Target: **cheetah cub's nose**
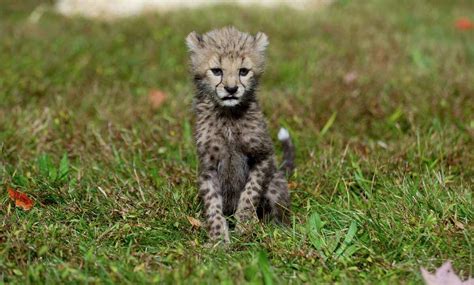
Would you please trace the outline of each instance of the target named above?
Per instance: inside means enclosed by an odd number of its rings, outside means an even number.
[[[238,90],[238,86],[231,87],[225,86],[224,89],[231,95],[235,94],[237,91]]]

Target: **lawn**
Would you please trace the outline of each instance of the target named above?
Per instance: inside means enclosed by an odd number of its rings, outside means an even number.
[[[457,272],[463,277],[473,276],[474,110],[474,30],[456,29],[455,20],[463,17],[474,18],[473,1],[380,1],[339,1],[324,10],[299,12],[286,9],[264,10],[227,6],[150,15],[110,23],[64,18],[50,11],[34,24],[27,19],[38,2],[5,0],[0,5],[0,283],[15,284],[142,284],[153,283],[176,284],[308,283],[371,284],[421,284],[420,265],[432,270],[450,258]],[[196,192],[197,159],[192,136],[192,81],[187,70],[187,53],[183,38],[192,30],[201,32],[229,24],[250,32],[264,31],[269,37],[268,64],[258,96],[275,140],[280,125],[289,128],[297,148],[297,169],[289,180],[292,198],[291,224],[286,228],[270,224],[257,225],[252,236],[233,236],[230,247],[207,248],[206,230],[189,222],[188,217],[203,220],[203,209]],[[30,211],[19,209],[8,197],[7,186],[28,194],[36,203]],[[156,89],[167,93],[167,100],[156,108],[150,104],[148,92]]]

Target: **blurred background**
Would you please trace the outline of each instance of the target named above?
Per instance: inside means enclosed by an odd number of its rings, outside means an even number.
[[[0,185],[8,185],[28,194],[36,203],[29,213],[17,212],[6,194],[0,193],[0,281],[33,282],[98,282],[125,280],[137,283],[189,278],[197,282],[251,281],[254,276],[267,276],[266,265],[273,267],[270,278],[299,282],[373,283],[373,279],[399,283],[419,282],[418,266],[436,267],[449,258],[464,277],[472,270],[472,203],[474,147],[474,5],[472,0],[381,0],[233,1],[83,0],[35,1],[0,0]],[[209,252],[199,246],[207,240],[203,228],[190,224],[188,217],[203,218],[195,187],[197,164],[192,134],[192,87],[184,38],[191,30],[200,33],[229,24],[249,33],[264,32],[269,36],[266,71],[258,95],[273,138],[281,125],[291,130],[297,149],[297,169],[291,180],[294,220],[290,233],[272,227],[259,229],[257,239],[247,237],[230,249],[235,255]],[[313,214],[318,212],[324,223],[329,249],[320,250],[307,231]],[[353,222],[358,228],[349,242],[354,246],[350,254],[333,256],[341,246],[337,237],[346,236]]]

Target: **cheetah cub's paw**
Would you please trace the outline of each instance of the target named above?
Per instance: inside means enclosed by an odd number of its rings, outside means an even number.
[[[250,218],[242,219],[238,219],[235,228],[236,233],[240,235],[248,235],[254,232],[256,227],[258,226],[259,222],[258,218],[255,216],[251,216]]]
[[[223,240],[211,240],[203,244],[203,247],[208,249],[212,249],[227,248],[230,246],[230,240],[226,240],[222,239]]]

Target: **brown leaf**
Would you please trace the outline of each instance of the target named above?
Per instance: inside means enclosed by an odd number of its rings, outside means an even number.
[[[291,190],[295,189],[299,186],[298,183],[297,183],[293,181],[288,183],[288,188]]]
[[[353,71],[346,73],[343,78],[344,83],[348,85],[349,85],[355,82],[358,78],[359,77],[357,72]]]
[[[149,101],[152,107],[155,109],[159,108],[165,101],[167,97],[167,94],[164,92],[158,89],[153,89],[149,91]]]
[[[457,19],[455,23],[455,27],[459,30],[469,30],[474,28],[474,24],[472,21],[465,17]]]
[[[189,216],[187,216],[187,218],[189,222],[192,226],[192,227],[197,229],[201,227],[201,222],[197,219],[193,217]]]
[[[456,220],[453,219],[453,222],[455,226],[459,229],[463,230],[465,229],[464,225],[460,222]]]
[[[26,211],[30,210],[33,206],[35,202],[31,199],[25,194],[21,192],[15,190],[9,187],[8,188],[8,192],[10,199],[12,199],[17,207],[21,208]]]

